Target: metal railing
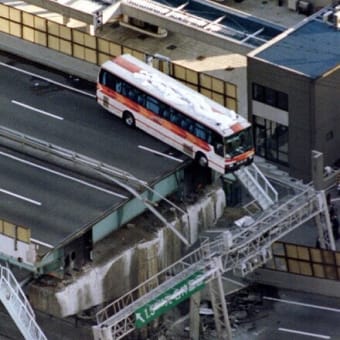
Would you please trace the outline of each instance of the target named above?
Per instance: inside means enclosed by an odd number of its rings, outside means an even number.
[[[241,168],[234,173],[255,200],[256,200],[263,210],[265,210],[278,201],[278,193],[256,165],[253,162],[251,165]]]
[[[207,239],[195,250],[178,261],[141,284],[120,298],[114,301],[97,313],[97,325],[92,328],[95,339],[121,339],[135,329],[135,315],[138,308],[158,297],[168,289],[193,273],[201,270],[204,274],[204,281],[208,282],[215,277],[216,271],[221,269],[216,267],[216,258],[221,258],[222,272],[227,272],[231,270],[238,275],[245,276],[272,258],[271,247],[273,243],[315,216],[322,214],[328,214],[327,206],[324,192],[317,192],[310,186],[305,186],[305,190],[283,204],[264,213],[252,224],[245,228],[240,228],[233,233],[232,240],[227,240],[225,233],[221,233],[218,237],[211,240]],[[330,234],[329,243],[325,245],[331,249],[335,248],[330,225],[328,222],[324,227],[322,232]]]
[[[29,302],[19,284],[10,269],[0,265],[0,299],[16,324],[22,334],[26,340],[48,340],[36,322],[34,312]]]

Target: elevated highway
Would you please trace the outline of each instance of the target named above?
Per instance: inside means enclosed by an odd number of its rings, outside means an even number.
[[[62,267],[68,252],[62,247],[78,239],[71,248],[79,255],[79,265],[89,258],[92,246],[96,241],[117,228],[134,214],[138,214],[145,208],[141,202],[118,218],[104,229],[100,226],[96,233],[91,228],[104,219],[115,214],[124,203],[134,199],[132,192],[121,186],[100,176],[89,176],[75,160],[78,154],[85,155],[89,158],[83,158],[83,163],[94,159],[98,162],[92,166],[97,168],[105,164],[111,169],[118,168],[123,172],[131,173],[143,183],[153,186],[164,180],[183,167],[189,159],[156,140],[138,130],[126,128],[122,122],[100,108],[94,99],[94,88],[76,89],[62,76],[54,75],[9,57],[2,57],[0,68],[1,78],[0,82],[2,114],[0,118],[1,132],[0,162],[3,169],[0,178],[0,195],[3,202],[0,208],[0,214],[3,221],[12,223],[13,233],[0,228],[0,236],[6,247],[1,249],[1,258],[16,265],[37,272],[35,265],[42,267],[41,257],[58,249],[58,255],[45,261],[55,268]],[[30,230],[23,246],[25,251],[15,245],[18,240],[15,231],[18,226],[23,226],[24,230]],[[150,189],[135,182],[134,188],[140,194]],[[163,188],[165,194],[175,189],[175,180]],[[63,158],[57,159],[56,155],[66,154],[65,150],[72,150],[67,155],[68,159]],[[43,141],[46,148],[36,148],[37,141]],[[159,198],[151,192],[148,197],[151,201]],[[50,151],[52,145],[58,146],[52,155]],[[84,258],[83,245],[87,250]],[[66,167],[67,162],[74,165]]]

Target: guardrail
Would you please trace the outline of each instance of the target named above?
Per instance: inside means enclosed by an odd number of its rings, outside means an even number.
[[[102,162],[96,160],[86,156],[67,149],[39,139],[13,130],[2,126],[0,126],[0,139],[2,144],[12,147],[18,151],[22,151],[24,148],[29,149],[29,154],[37,155],[37,153],[45,155],[51,159],[51,157],[59,158],[60,161],[65,161],[70,163],[74,166],[82,166],[91,169],[95,172],[99,172],[104,173],[110,176],[118,177],[125,180],[134,182],[140,185],[146,186],[146,182],[139,179],[129,173]]]

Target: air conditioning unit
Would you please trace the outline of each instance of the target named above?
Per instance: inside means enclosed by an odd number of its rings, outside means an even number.
[[[334,13],[334,24],[336,29],[340,30],[340,11],[338,11]]]
[[[297,9],[297,0],[288,0],[288,9],[294,11],[298,10]]]
[[[333,18],[333,11],[328,11],[324,13],[322,17],[323,18],[323,22],[328,23],[332,22]]]
[[[313,7],[311,2],[303,0],[298,0],[297,5],[297,11],[299,14],[303,14],[308,16],[308,15],[312,14],[312,11]]]

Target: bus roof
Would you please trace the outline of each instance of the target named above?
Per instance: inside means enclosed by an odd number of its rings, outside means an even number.
[[[104,63],[102,67],[153,96],[167,103],[179,111],[182,112],[208,127],[218,132],[224,136],[228,136],[251,125],[245,118],[228,109],[216,102],[193,90],[180,82],[132,56],[128,54],[124,54]]]

